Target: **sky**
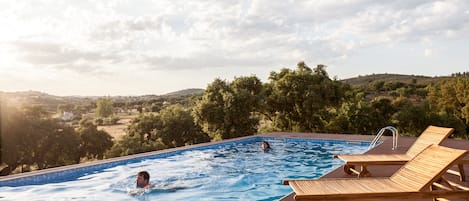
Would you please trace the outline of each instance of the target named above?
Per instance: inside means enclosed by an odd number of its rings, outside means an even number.
[[[264,82],[268,82],[269,73],[284,68],[294,69],[299,61],[303,61],[312,68],[319,64],[324,64],[331,78],[343,79],[375,73],[391,73],[436,76],[469,71],[469,0],[402,0],[386,1],[362,0],[159,0],[0,0],[0,91],[22,91],[33,90],[61,96],[78,95],[90,95],[97,96],[162,94],[188,88],[204,88],[216,78],[232,81],[236,77],[255,75]]]

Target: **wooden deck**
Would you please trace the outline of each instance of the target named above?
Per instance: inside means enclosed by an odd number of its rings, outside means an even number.
[[[282,133],[278,132],[265,135],[265,136],[278,137],[280,138],[285,137],[310,138],[311,139],[324,139],[347,140],[352,140],[371,141],[375,135],[357,135],[335,134],[321,134],[299,133]],[[383,136],[382,139],[383,143],[382,144],[367,152],[368,153],[378,154],[399,153],[405,153],[412,144],[417,139],[413,137],[399,137],[397,150],[392,150],[392,137],[388,136]],[[373,173],[373,177],[387,177],[392,175],[395,171],[399,169],[400,165],[391,165],[387,166],[370,166],[368,169]],[[469,150],[469,140],[458,140],[448,139],[441,145],[449,147]],[[355,175],[348,175],[343,171],[343,167],[340,167],[324,176],[324,178],[355,178]],[[469,186],[469,179],[467,174],[469,173],[469,163],[464,166],[466,174],[466,182],[461,183],[466,186]],[[459,177],[447,173],[446,178],[452,181],[459,182]],[[293,193],[284,197],[279,201],[294,201]],[[407,200],[422,201],[430,201],[433,199],[409,199]],[[450,199],[457,201],[465,199]],[[466,156],[465,160],[469,160],[469,156]],[[457,170],[456,166],[451,169]],[[395,201],[402,200],[400,199],[396,199]],[[393,199],[388,201],[394,201]]]

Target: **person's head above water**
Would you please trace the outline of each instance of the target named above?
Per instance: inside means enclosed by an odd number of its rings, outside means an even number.
[[[265,150],[271,149],[270,144],[266,141],[262,141],[262,149]]]
[[[146,171],[140,171],[142,172],[138,172],[136,182],[137,187],[141,188],[148,187],[146,186],[150,185],[150,182],[149,181],[150,177],[149,173]]]

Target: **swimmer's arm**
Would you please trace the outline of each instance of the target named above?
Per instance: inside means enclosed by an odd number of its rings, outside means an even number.
[[[150,190],[154,188],[157,185],[151,184],[148,185],[143,188],[133,190],[128,193],[131,195],[136,195],[144,193],[146,190],[150,189]]]
[[[144,193],[145,189],[144,188],[142,189],[136,189],[128,192],[129,195],[138,195]]]

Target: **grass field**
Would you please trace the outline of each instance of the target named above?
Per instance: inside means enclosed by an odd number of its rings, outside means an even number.
[[[119,115],[120,121],[119,119],[118,124],[114,125],[110,125],[98,126],[98,130],[103,130],[109,133],[114,139],[114,141],[118,141],[120,139],[126,134],[126,130],[132,119],[138,116],[139,115]]]

